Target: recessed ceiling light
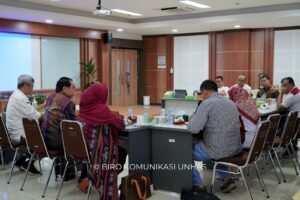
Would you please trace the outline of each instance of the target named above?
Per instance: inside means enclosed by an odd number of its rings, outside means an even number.
[[[173,33],[177,33],[178,31],[178,29],[173,29],[172,31]]]
[[[61,0],[50,0],[53,2],[59,2]]]
[[[47,23],[53,23],[53,20],[48,19],[44,21]]]
[[[123,32],[125,30],[121,28],[118,28],[117,31],[119,32]]]
[[[241,26],[239,25],[234,25],[234,28],[241,28]]]
[[[111,9],[111,11],[116,12],[123,14],[134,16],[142,16],[142,14],[132,12],[124,10],[118,9]]]
[[[183,0],[179,2],[182,3],[196,7],[201,8],[211,8],[211,6],[198,3],[193,1],[187,0]]]

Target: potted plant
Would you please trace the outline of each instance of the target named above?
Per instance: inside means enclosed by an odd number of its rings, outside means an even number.
[[[86,89],[92,84],[96,81],[95,75],[96,73],[96,66],[94,62],[93,64],[93,60],[92,58],[86,63],[80,62],[81,65],[83,65],[84,69],[83,73],[80,75],[84,75],[88,77],[88,84],[87,82],[84,86],[84,89]]]
[[[38,105],[43,104],[46,100],[46,95],[42,94],[37,94],[36,96],[35,94],[35,99]]]

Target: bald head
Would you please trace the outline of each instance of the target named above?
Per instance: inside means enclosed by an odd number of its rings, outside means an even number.
[[[246,79],[247,78],[243,75],[239,75],[238,77],[237,84],[241,87],[243,87],[245,83]]]

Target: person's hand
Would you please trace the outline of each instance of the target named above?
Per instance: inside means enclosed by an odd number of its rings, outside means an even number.
[[[38,110],[38,111],[45,108],[45,104],[44,103],[42,104],[37,105],[36,110]]]
[[[219,92],[220,95],[225,96],[226,96],[226,92],[223,90]]]
[[[272,104],[273,100],[271,98],[267,98],[266,100],[266,104],[267,102],[270,106]]]

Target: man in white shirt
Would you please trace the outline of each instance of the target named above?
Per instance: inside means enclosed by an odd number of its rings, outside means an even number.
[[[279,109],[285,108],[289,108],[291,112],[292,111],[298,111],[298,118],[300,118],[300,91],[295,85],[293,78],[289,77],[286,77],[281,80],[282,87],[281,92],[278,97],[278,101],[277,104]],[[286,96],[284,100],[283,99],[283,95],[286,94]]]
[[[288,109],[291,111],[298,111],[298,121],[300,117],[300,91],[295,85],[294,81],[292,77],[286,77],[281,80],[282,88],[280,94],[279,94],[277,103],[278,109],[290,108]],[[297,139],[292,141],[294,150],[298,150],[297,143],[298,143]],[[283,95],[286,94],[285,98],[283,100]]]
[[[25,95],[29,95],[32,93],[34,85],[34,80],[31,76],[27,75],[22,75],[18,77],[18,89],[13,92],[9,99],[6,112],[6,123],[9,134],[10,137],[12,141],[16,142],[20,142],[21,141],[21,137],[25,138],[25,135],[22,122],[22,118],[35,119],[41,118],[41,114],[31,105],[27,96]]]
[[[224,87],[223,77],[221,76],[217,76],[215,79],[215,81],[217,85],[218,89],[218,93],[222,95],[223,96],[230,96],[228,95],[229,87],[225,86]]]
[[[231,90],[233,88],[237,88],[239,87],[245,89],[251,96],[251,92],[252,88],[247,84],[246,83],[246,77],[243,75],[239,75],[241,76],[238,76],[237,84],[236,84],[229,89]]]

